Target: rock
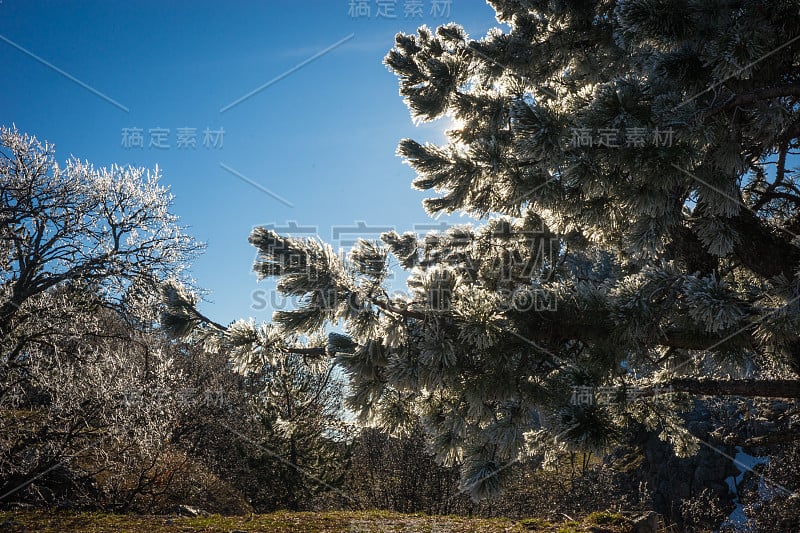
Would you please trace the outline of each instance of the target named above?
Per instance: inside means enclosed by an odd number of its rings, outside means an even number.
[[[8,506],[9,510],[30,511],[35,510],[35,506],[33,504],[20,502],[11,502]]]
[[[651,491],[652,510],[671,521],[680,525],[683,519],[681,507],[683,501],[695,499],[706,490],[712,498],[718,499],[723,512],[729,505],[732,509],[732,497],[725,482],[726,477],[740,473],[726,455],[731,455],[731,448],[717,443],[724,453],[721,454],[707,446],[701,446],[697,454],[684,458],[676,457],[670,443],[661,441],[657,432],[640,429],[641,433],[635,437],[636,443],[641,442],[644,454],[640,474]],[[711,413],[704,402],[696,401],[693,409],[684,415],[687,426],[698,432],[695,436],[715,446],[716,441],[706,431],[717,424],[716,413]]]
[[[653,511],[632,518],[633,526],[632,533],[657,533],[659,522],[659,515]]]
[[[210,514],[198,508],[187,505],[180,505],[176,507],[174,513],[180,516],[189,517],[207,516]]]

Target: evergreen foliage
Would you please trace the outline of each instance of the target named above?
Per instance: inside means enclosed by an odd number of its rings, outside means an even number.
[[[779,0],[725,2],[492,0],[498,19],[504,26],[475,41],[456,24],[399,35],[385,60],[415,121],[449,118],[454,124],[443,146],[402,139],[397,151],[417,173],[413,186],[433,193],[423,204],[430,214],[464,212],[480,219],[480,225],[458,227],[424,237],[389,232],[378,242],[361,241],[344,261],[322,242],[284,237],[266,228],[256,228],[249,239],[260,253],[254,267],[259,277],[277,277],[277,292],[302,299],[298,308],[275,312],[275,329],[242,331],[280,349],[266,353],[329,355],[350,380],[347,404],[366,423],[400,434],[420,418],[440,462],[461,467],[461,487],[479,499],[499,492],[510,464],[530,456],[580,449],[603,450],[637,422],[660,431],[680,455],[698,449],[679,416],[691,397],[705,394],[798,398],[800,288],[798,284],[800,209],[797,169],[791,166],[800,143],[800,5]],[[391,256],[409,271],[407,296],[390,296],[384,286]],[[316,336],[340,323],[345,333],[331,333],[326,343],[292,346],[292,335]],[[607,402],[580,402],[576,395],[610,389]],[[243,366],[264,353],[246,350],[237,355]]]

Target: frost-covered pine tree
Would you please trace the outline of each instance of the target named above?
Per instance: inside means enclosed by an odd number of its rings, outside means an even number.
[[[525,456],[578,447],[603,448],[617,438],[632,420],[661,431],[682,455],[698,447],[681,425],[680,411],[695,395],[800,398],[800,284],[800,187],[795,159],[800,135],[800,5],[794,1],[549,1],[492,0],[501,27],[474,41],[456,24],[399,35],[385,62],[399,78],[401,92],[415,121],[452,120],[445,146],[402,140],[398,151],[418,174],[413,186],[436,193],[424,203],[430,214],[466,212],[480,221],[421,239],[412,234],[385,233],[381,243],[361,241],[344,261],[321,242],[283,237],[266,228],[255,228],[249,240],[260,252],[254,268],[261,277],[277,277],[277,291],[302,300],[298,309],[275,312],[274,321],[286,334],[314,335],[332,324],[343,323],[344,334],[331,333],[324,349],[350,377],[349,405],[368,423],[398,432],[420,416],[441,462],[462,465],[462,488],[481,498],[500,489],[508,465]],[[384,287],[390,254],[410,272],[408,297],[390,296]]]

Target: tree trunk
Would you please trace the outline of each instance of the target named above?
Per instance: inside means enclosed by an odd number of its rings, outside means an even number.
[[[800,399],[800,380],[783,379],[779,380],[733,379],[724,380],[687,378],[676,378],[645,392],[640,396],[653,396],[669,392],[683,392],[706,396],[732,396]]]

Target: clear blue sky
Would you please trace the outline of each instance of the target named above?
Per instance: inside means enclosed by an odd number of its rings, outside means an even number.
[[[381,64],[398,31],[413,32],[423,23],[433,27],[452,21],[462,24],[471,36],[479,37],[496,24],[493,10],[481,0],[420,1],[423,17],[405,16],[411,0],[355,2],[349,0],[241,2],[43,2],[24,0],[1,0],[0,5],[0,59],[6,79],[0,86],[0,122],[55,143],[57,158],[62,161],[73,155],[102,167],[114,163],[150,167],[158,164],[176,199],[174,209],[194,237],[207,243],[207,250],[191,269],[199,286],[211,292],[201,310],[224,324],[241,316],[269,320],[272,306],[263,306],[273,285],[258,282],[250,269],[256,253],[246,240],[254,225],[295,223],[315,228],[320,237],[338,247],[359,236],[377,239],[377,232],[391,226],[403,232],[434,223],[421,208],[422,193],[410,189],[413,172],[394,154],[398,141],[404,137],[441,142],[443,123],[415,127],[398,93],[397,79]],[[395,18],[377,16],[382,4],[393,6]],[[135,147],[135,136],[124,140],[135,129],[141,130],[143,148]],[[370,15],[351,12],[352,4],[367,4]],[[229,108],[231,104],[271,81],[275,82]],[[358,220],[376,229],[355,230]]]

